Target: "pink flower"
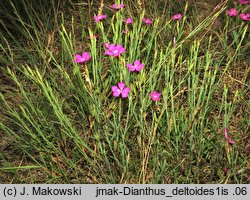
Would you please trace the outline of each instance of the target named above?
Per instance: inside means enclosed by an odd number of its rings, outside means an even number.
[[[247,14],[242,13],[241,15],[240,13],[240,18],[245,21],[250,21],[250,13],[245,13]]]
[[[116,57],[121,56],[119,55],[125,52],[125,48],[123,48],[121,44],[118,44],[116,47],[114,44],[110,44],[110,45],[107,43],[104,44],[104,45],[106,49],[105,54],[106,55]]]
[[[131,73],[132,72],[137,71],[137,72],[141,71],[144,66],[145,65],[138,60],[135,60],[134,63],[134,65],[133,65],[129,63],[128,62],[127,67]]]
[[[129,91],[130,93],[130,89],[129,87],[125,87],[125,83],[123,82],[119,82],[117,86],[112,86],[112,90],[114,98],[115,97],[119,97],[121,95],[122,98],[127,98],[128,96]]]
[[[96,15],[98,16],[94,16],[94,21],[97,22],[101,21],[101,20],[106,18],[108,16],[106,15]]]
[[[110,6],[112,9],[118,10],[125,7],[125,5],[124,4],[120,4],[119,6],[116,4],[114,4]]]
[[[129,18],[122,21],[127,24],[132,24],[133,23],[133,19],[131,18]]]
[[[156,101],[160,100],[160,96],[161,94],[155,91],[151,92],[149,96],[151,97],[152,101]]]
[[[83,52],[82,55],[77,54],[76,53],[74,62],[79,63],[83,63],[89,60],[90,60],[91,57],[89,53],[87,52]]]
[[[250,0],[239,0],[239,4],[248,4],[250,1]]]
[[[181,19],[183,15],[180,13],[173,15],[172,18],[173,20],[177,20]]]
[[[228,143],[228,144],[232,145],[236,142],[235,141],[231,139],[227,131],[227,128],[224,128],[224,134],[225,138]]]
[[[126,29],[122,32],[125,34],[126,34],[130,31],[127,29]]]
[[[239,15],[238,14],[238,10],[234,8],[229,9],[227,12],[229,17],[230,16],[231,17]]]
[[[149,24],[148,25],[153,23],[153,21],[149,18],[143,18],[142,20],[145,24]]]

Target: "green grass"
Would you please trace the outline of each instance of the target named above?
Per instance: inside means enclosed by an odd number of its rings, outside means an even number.
[[[156,5],[147,3],[143,6],[129,1],[125,9],[115,12],[107,7],[112,4],[106,1],[100,9],[109,17],[98,23],[90,22],[98,11],[100,4],[72,2],[65,6],[54,0],[48,5],[39,4],[31,5],[28,0],[21,0],[19,6],[9,1],[0,4],[1,13],[6,17],[1,20],[0,45],[1,82],[0,97],[1,108],[0,113],[0,133],[3,139],[0,155],[0,177],[3,183],[245,183],[249,182],[249,153],[245,148],[249,143],[249,83],[247,79],[249,72],[249,23],[236,18],[230,18],[225,14],[229,6],[225,1],[212,14],[197,24],[194,13],[188,4],[178,4],[180,12],[184,13],[184,17],[178,21],[171,20],[174,8],[172,4],[163,6],[164,10],[152,10]],[[126,48],[126,52],[117,58],[105,56],[103,42],[121,44]],[[123,80],[131,89],[127,99],[112,97],[111,86]],[[132,63],[136,58],[146,64],[141,73],[132,73],[127,70],[126,63]],[[89,51],[92,59],[84,64],[73,63],[74,54]],[[232,147],[225,141],[223,130],[226,127],[235,143]],[[154,90],[161,92],[161,100],[156,102],[151,101],[149,94]],[[214,30],[211,25],[220,16],[222,27],[218,30]],[[140,20],[144,17],[151,17],[154,21],[153,25],[146,25]],[[128,17],[133,17],[134,23],[126,26],[121,20]],[[98,39],[86,39],[91,34],[98,34]],[[222,171],[226,166],[229,170],[227,174]],[[127,34],[122,33],[126,28],[130,29]]]

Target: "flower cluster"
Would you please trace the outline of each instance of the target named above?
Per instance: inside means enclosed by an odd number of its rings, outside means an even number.
[[[114,43],[109,44],[106,42],[104,43],[105,51],[105,55],[107,55],[113,57],[118,57],[126,51],[126,49],[120,44],[115,45]],[[126,86],[124,82],[119,82],[117,86],[112,86],[112,88],[113,96],[118,97],[121,95],[123,99],[124,98],[128,97],[128,93],[130,92],[130,88]],[[144,65],[140,60],[135,60],[133,64],[129,63],[125,64],[130,72],[139,72],[143,69]],[[91,59],[91,55],[87,52],[83,52],[82,55],[77,54],[76,53],[74,62],[79,63],[84,63]],[[153,91],[149,95],[153,102],[154,101],[158,101],[160,100],[160,96],[161,94],[155,91]],[[237,9],[236,8],[232,8],[227,11],[228,16],[229,16],[233,17],[238,15],[239,14]],[[98,14],[100,15],[94,16],[94,22],[98,22],[106,18],[107,16],[102,14]],[[250,13],[243,13],[239,15],[242,20],[249,21],[250,19]],[[114,4],[110,6],[111,8],[117,10],[117,11],[125,7],[124,4],[116,5],[118,4]],[[153,24],[153,20],[149,18],[142,18],[142,22],[148,25],[149,25]],[[172,16],[173,21],[174,20],[179,20],[183,17],[183,13],[179,13]],[[131,24],[133,23],[133,19],[131,18],[127,18],[122,21],[126,24]],[[233,140],[230,139],[226,129],[225,130],[225,137],[230,144],[233,144]],[[250,0],[239,0],[239,4],[249,4]],[[99,37],[97,35],[93,35],[88,37],[90,39]],[[129,30],[127,29],[123,31],[126,34]]]
[[[105,51],[105,55],[106,55],[117,58],[118,57],[126,51],[126,49],[120,44],[115,45],[114,43],[109,44],[109,43],[104,42]],[[124,82],[119,82],[117,86],[112,86],[112,88],[113,96],[117,97],[121,96],[123,98],[129,97],[128,96],[129,91],[130,93],[130,89],[127,85],[126,87]],[[136,72],[138,73],[144,68],[145,64],[141,62],[141,61],[137,59],[132,63],[127,63],[126,66],[130,72]],[[230,8],[227,12],[228,16],[233,17],[239,16],[242,20],[246,21],[250,21],[250,13],[243,13],[239,14],[239,11],[235,8]],[[84,63],[91,59],[91,55],[87,52],[83,52],[80,56],[80,54],[76,54],[75,57],[74,62],[79,63]],[[160,93],[156,91],[152,91],[149,95],[153,102],[154,101],[159,101],[160,99],[161,94]],[[108,15],[100,14],[95,16],[94,17],[94,22],[98,22],[108,17],[106,16]],[[125,5],[123,4],[114,4],[109,7],[117,11],[125,7]],[[182,13],[177,13],[172,16],[172,20],[176,21],[182,19],[183,15]],[[147,25],[149,25],[153,24],[153,20],[149,18],[142,18],[142,22]],[[230,139],[229,134],[228,135],[226,128],[224,131],[226,140],[227,140],[229,144],[233,144],[235,142],[234,141]],[[128,18],[123,20],[122,21],[122,22],[128,25],[133,23],[133,19],[132,18]],[[242,5],[249,4],[250,0],[239,0],[238,3]],[[88,37],[90,39],[96,39],[98,36],[94,34]],[[126,34],[127,34],[129,30],[126,25],[126,29],[122,32]]]
[[[127,86],[122,80],[115,85],[111,86],[112,95],[115,97],[128,98],[129,94],[131,90],[129,86]],[[122,54],[127,50],[120,44],[115,45],[114,43],[108,44],[110,43],[104,42],[105,51],[105,55],[117,58]],[[132,61],[132,63],[126,63],[127,69],[131,72],[140,73],[143,69],[145,65],[143,62],[138,59]],[[239,14],[238,8],[231,8],[227,11],[227,15],[231,17],[235,17],[239,15],[240,18],[245,21],[250,21],[250,13],[243,13]],[[83,52],[82,54],[76,54],[74,61],[76,63],[84,63],[91,59],[91,55],[87,52]],[[234,146],[235,141],[231,138],[228,132],[227,128],[224,128],[224,138],[223,142],[226,142],[230,148],[233,144]],[[161,100],[161,93],[157,91],[153,90],[149,95],[149,96],[153,102]],[[129,24],[133,24],[133,18],[122,19],[122,23],[126,24],[126,29],[122,32],[126,34],[130,31],[128,30]],[[100,14],[93,17],[96,23],[106,18],[107,15]],[[109,7],[117,11],[125,7],[124,4],[114,4]],[[176,21],[182,19],[183,15],[182,13],[177,13],[172,16],[172,20]],[[153,20],[149,18],[142,18],[142,22],[147,25],[153,24]],[[244,5],[250,3],[250,0],[238,0],[239,4]],[[98,35],[94,34],[87,37],[90,39],[97,39]],[[223,168],[224,174],[228,174],[228,167]],[[174,36],[174,44],[176,43],[176,39]],[[215,9],[219,7],[217,5]]]
[[[232,8],[227,11],[228,16],[233,17],[234,17],[238,16],[238,12],[239,13],[237,9],[236,8]],[[250,13],[242,13],[239,15],[242,20],[245,21],[250,21]],[[248,4],[250,1],[250,0],[239,0],[239,4]]]
[[[117,58],[127,50],[120,44],[115,45],[114,43],[108,44],[110,43],[105,42],[104,44],[105,50],[105,55],[106,55]],[[124,82],[120,82],[116,85],[112,86],[112,93],[114,97],[118,97],[120,96],[123,98],[127,98],[130,91],[130,87],[126,86]],[[126,65],[129,71],[132,72],[136,72],[138,73],[144,68],[145,64],[141,62],[141,61],[137,59],[132,63],[127,63]],[[91,59],[91,55],[87,52],[83,52],[82,55],[77,54],[76,53],[74,62],[79,63],[84,63]],[[153,91],[149,94],[149,96],[152,100],[153,101],[159,101],[160,99],[161,94],[159,92]],[[108,17],[106,16],[108,15],[100,14],[95,16],[94,15],[94,20],[96,23]],[[124,4],[114,4],[109,7],[117,11],[125,7]],[[142,18],[142,22],[147,25],[149,25],[153,24],[153,20],[149,18]],[[172,16],[172,20],[177,20],[181,19],[183,15],[179,13]],[[132,18],[128,18],[123,20],[123,23],[127,24],[131,24],[133,23],[133,19]],[[95,39],[99,36],[95,34],[88,36],[88,39]],[[127,34],[129,30],[127,29],[123,31],[126,35]]]

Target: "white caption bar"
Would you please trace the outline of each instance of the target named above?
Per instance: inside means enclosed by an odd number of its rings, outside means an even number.
[[[6,200],[14,199],[19,200],[57,200],[85,200],[83,199],[92,200],[109,200],[116,199],[114,200],[125,199],[123,200],[151,199],[180,200],[178,199],[193,200],[218,199],[222,200],[235,199],[245,200],[250,199],[250,187],[246,184],[233,184],[229,185],[215,184],[205,184],[201,185],[195,184],[57,184],[6,184],[0,184],[0,200]]]

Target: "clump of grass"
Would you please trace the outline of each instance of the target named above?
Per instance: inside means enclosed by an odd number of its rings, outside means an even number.
[[[1,50],[5,68],[4,72],[13,84],[19,99],[19,104],[12,104],[5,92],[1,91],[0,96],[3,111],[3,117],[0,122],[0,129],[11,142],[11,148],[15,149],[26,161],[26,166],[22,161],[17,165],[12,165],[2,156],[3,163],[0,170],[6,174],[23,170],[32,172],[34,170],[43,174],[43,179],[34,176],[30,182],[64,183],[247,183],[247,167],[246,155],[241,153],[243,148],[242,135],[248,133],[234,126],[233,120],[248,88],[245,75],[240,92],[229,91],[230,84],[225,82],[232,66],[240,62],[240,58],[245,57],[244,50],[249,48],[247,32],[249,24],[237,21],[233,22],[228,19],[236,28],[230,30],[231,25],[227,22],[221,34],[211,35],[207,29],[219,14],[225,12],[226,4],[221,4],[211,17],[206,18],[196,28],[189,29],[193,24],[188,21],[186,13],[189,7],[183,7],[183,18],[175,22],[169,17],[163,24],[160,17],[154,16],[152,25],[142,24],[142,18],[147,16],[147,10],[143,10],[142,14],[133,17],[134,21],[133,25],[127,25],[122,22],[129,12],[125,9],[114,12],[109,10],[108,18],[86,28],[82,17],[79,22],[76,17],[65,18],[65,14],[59,15],[56,10],[56,2],[53,1],[53,11],[56,24],[52,29],[43,26],[40,30],[36,25],[37,19],[31,17],[36,13],[31,13],[24,7],[30,21],[25,22],[13,3],[11,3],[17,22],[18,29],[31,43],[26,45],[16,38],[2,22],[7,34],[1,34]],[[104,42],[122,44],[126,49],[125,53],[116,58],[104,55]],[[121,81],[131,88],[127,99],[113,97],[111,87]],[[131,73],[125,65],[137,59],[141,60],[146,65],[139,73]],[[74,54],[88,51],[92,59],[82,64],[74,63]],[[236,144],[230,146],[218,129],[227,127]],[[153,102],[148,95],[154,90],[161,92],[161,100]],[[220,48],[229,51],[234,48],[233,54],[221,55]],[[23,178],[15,175],[13,182],[24,182]],[[229,169],[226,175],[223,171],[225,167]],[[97,34],[98,38],[86,38]],[[15,52],[22,48],[20,55]],[[108,5],[102,8],[104,13]],[[46,38],[42,34],[49,32]],[[232,39],[227,38],[231,33]],[[79,28],[74,25],[80,23]],[[128,28],[128,33],[123,33]],[[216,45],[215,40],[219,41]]]

